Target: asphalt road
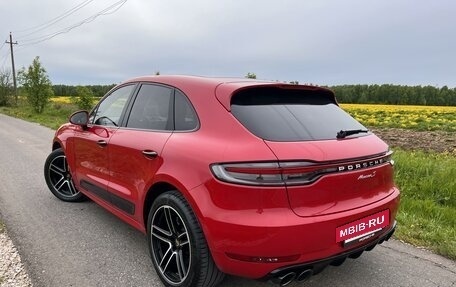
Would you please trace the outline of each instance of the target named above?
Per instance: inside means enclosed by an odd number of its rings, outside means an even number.
[[[48,191],[43,176],[43,165],[46,157],[50,150],[53,131],[39,125],[8,117],[0,114],[0,214],[8,227],[10,236],[18,248],[35,286],[162,286],[152,267],[148,254],[145,236],[92,202],[76,203],[65,203],[58,200]],[[323,272],[308,281],[291,286],[411,286],[415,287],[436,286],[456,286],[456,266],[455,262],[391,239],[355,260],[349,259],[341,267],[329,267]],[[254,287],[276,286],[269,282],[260,282],[228,276],[221,286]]]

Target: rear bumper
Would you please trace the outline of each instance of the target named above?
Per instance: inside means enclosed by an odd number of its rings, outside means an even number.
[[[399,190],[395,187],[388,196],[374,203],[358,208],[338,213],[311,217],[299,217],[289,208],[249,209],[241,209],[235,210],[222,208],[209,197],[204,197],[211,193],[203,186],[199,186],[197,191],[199,203],[198,215],[214,260],[219,269],[225,273],[254,279],[259,279],[272,276],[282,276],[282,268],[293,268],[297,266],[307,266],[311,262],[328,261],[333,264],[333,257],[355,254],[389,237],[394,229],[395,219],[400,200]],[[373,237],[345,248],[341,242],[336,243],[336,228],[384,210],[390,210],[390,224]],[[314,265],[317,274],[319,265]]]
[[[376,245],[381,244],[385,241],[389,240],[395,231],[396,227],[396,220],[393,224],[385,233],[367,244],[337,255],[307,263],[288,266],[276,269],[262,279],[267,280],[269,279],[276,283],[283,285],[294,280],[298,281],[303,281],[311,276],[319,273],[325,269],[328,265],[339,266],[348,258],[357,259],[365,251],[370,251],[374,249]]]

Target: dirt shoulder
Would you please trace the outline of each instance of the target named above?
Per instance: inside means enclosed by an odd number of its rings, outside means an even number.
[[[381,138],[392,147],[397,147],[406,150],[420,150],[438,152],[447,152],[456,155],[456,133],[440,131],[418,131],[394,128],[371,128],[371,131]]]

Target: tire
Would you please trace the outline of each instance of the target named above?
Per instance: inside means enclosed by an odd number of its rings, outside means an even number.
[[[45,162],[44,169],[44,175],[46,183],[51,192],[58,198],[63,201],[70,202],[78,202],[86,200],[86,197],[76,189],[73,183],[71,174],[67,163],[65,154],[61,148],[51,151]]]
[[[177,191],[167,191],[156,198],[149,212],[147,226],[147,237],[150,255],[155,269],[164,285],[170,287],[213,287],[219,284],[224,278],[224,274],[218,269],[213,260],[202,230],[196,217],[188,203],[182,195]]]

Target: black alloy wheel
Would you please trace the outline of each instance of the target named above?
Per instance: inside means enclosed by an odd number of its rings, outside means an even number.
[[[148,235],[149,249],[153,264],[156,271],[165,286],[172,287],[213,287],[219,284],[224,278],[224,274],[218,269],[213,260],[203,233],[199,223],[194,213],[188,203],[179,191],[169,191],[159,195],[152,205],[148,218]]]
[[[58,198],[63,201],[72,202],[77,202],[82,201],[86,199],[86,197],[76,189],[73,182],[71,173],[63,150],[60,148],[55,150],[47,157],[44,168],[44,174],[47,185],[51,192]]]

